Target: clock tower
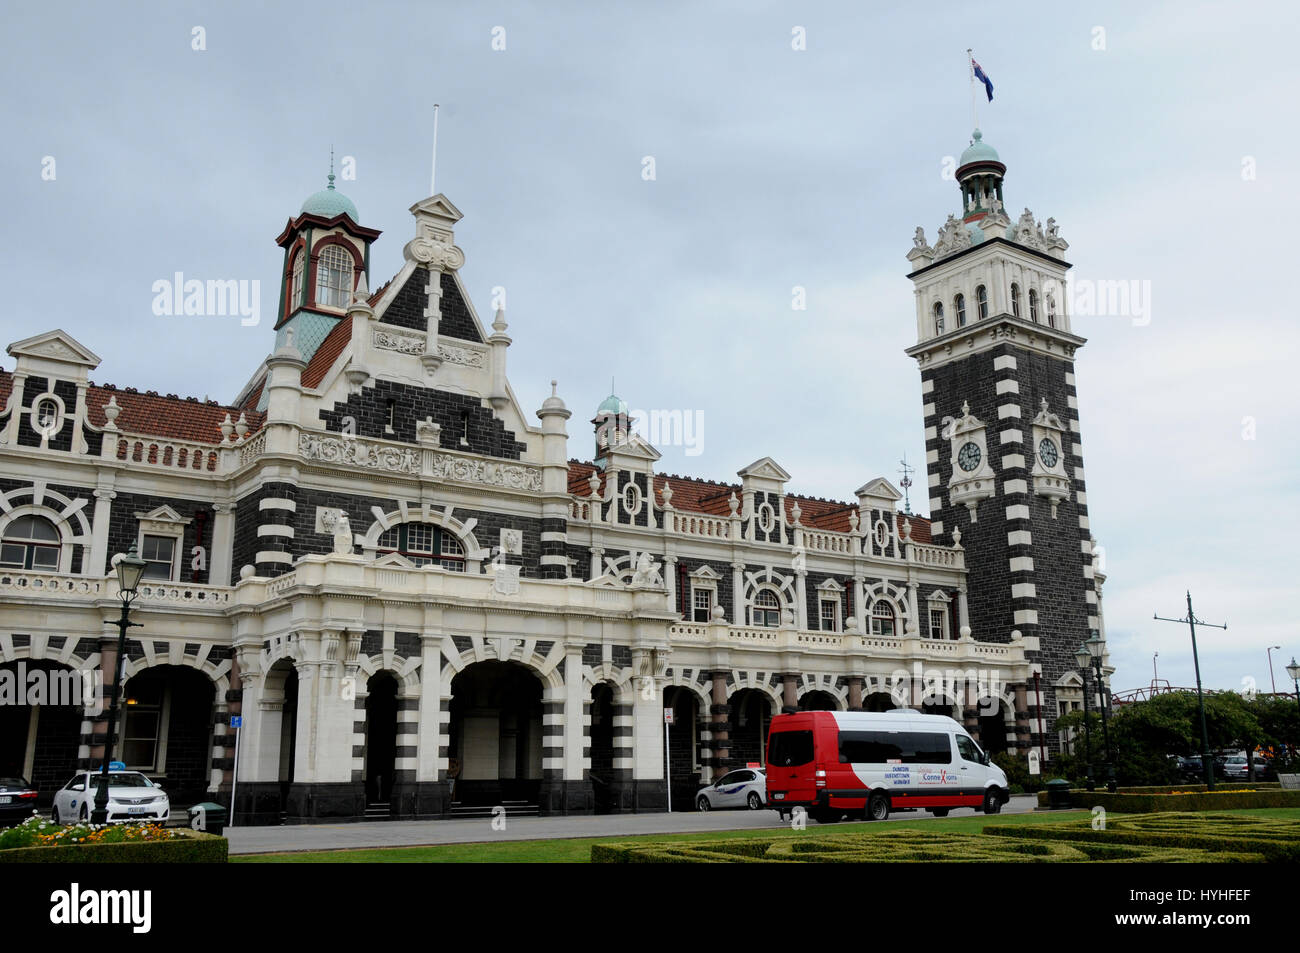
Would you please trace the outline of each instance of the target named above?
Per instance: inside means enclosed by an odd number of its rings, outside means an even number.
[[[917,343],[906,351],[918,361],[921,376],[932,533],[936,541],[952,544],[955,529],[966,552],[970,627],[979,641],[1011,641],[1019,632],[1037,677],[1027,686],[1034,746],[1057,751],[1056,716],[1080,697],[1074,652],[1101,625],[1086,498],[1074,360],[1085,340],[1072,332],[1066,292],[1066,245],[1051,217],[1044,228],[1027,208],[1014,222],[1003,207],[1004,163],[976,129],[955,173],[962,203],[958,215],[949,215],[932,246],[918,227],[909,255],[916,305]],[[1045,737],[1038,737],[1040,715]]]

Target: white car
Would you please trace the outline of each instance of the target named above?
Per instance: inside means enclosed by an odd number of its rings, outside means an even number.
[[[766,805],[766,777],[764,769],[747,768],[731,771],[713,784],[701,788],[696,795],[696,808],[703,813],[716,808],[746,808],[757,811]]]
[[[108,823],[122,823],[146,821],[167,822],[170,814],[170,802],[165,792],[142,773],[110,767],[107,812]],[[99,784],[99,772],[78,772],[55,796],[51,816],[54,823],[63,824],[89,821],[95,808],[94,803]]]

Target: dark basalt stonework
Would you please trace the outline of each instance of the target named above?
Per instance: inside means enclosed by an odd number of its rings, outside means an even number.
[[[428,303],[427,287],[429,279],[429,270],[420,266],[413,272],[380,319],[380,323],[421,331],[427,331],[428,319],[423,316]],[[441,316],[436,330],[441,336],[478,343],[484,342],[452,273],[442,272],[440,284],[441,296],[439,306]]]

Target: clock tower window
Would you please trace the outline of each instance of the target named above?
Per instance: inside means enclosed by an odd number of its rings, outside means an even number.
[[[1017,318],[1021,317],[1020,296],[1020,289],[1018,283],[1011,283],[1010,297],[1013,316]]]
[[[944,334],[944,315],[942,303],[936,302],[933,307],[934,323],[935,332],[936,336]]]
[[[989,316],[988,307],[988,299],[986,287],[983,285],[979,285],[976,290],[978,317],[981,321]]]
[[[1028,294],[1029,302],[1030,319],[1034,323],[1038,323],[1039,319],[1038,314],[1038,296],[1036,290],[1031,289]]]
[[[964,327],[966,323],[966,312],[964,295],[956,294],[954,301],[954,306],[957,327]]]

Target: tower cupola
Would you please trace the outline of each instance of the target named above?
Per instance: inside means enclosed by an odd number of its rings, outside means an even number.
[[[968,223],[976,222],[990,212],[1001,208],[1003,202],[1002,185],[1006,167],[1000,160],[996,150],[983,141],[982,132],[978,129],[974,129],[970,145],[961,154],[956,174],[962,196],[962,219]]]

